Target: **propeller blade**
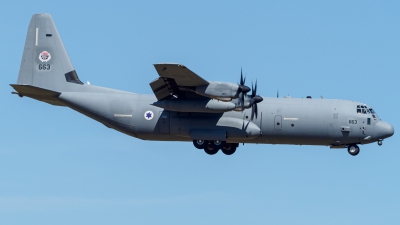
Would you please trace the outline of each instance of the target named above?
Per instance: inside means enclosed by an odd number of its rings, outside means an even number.
[[[244,108],[244,95],[246,94],[242,93],[241,94],[241,109],[243,112]]]
[[[252,84],[252,90],[251,97],[252,99],[255,95],[253,83]]]
[[[255,112],[254,106],[253,104],[251,114],[251,122],[254,118],[254,112],[255,114],[254,110]]]
[[[244,93],[244,94],[250,91],[250,88],[246,86],[245,85],[246,77],[243,77],[243,74],[242,69],[241,67],[241,72],[240,83],[238,83],[238,92]]]
[[[245,79],[247,78],[243,78],[242,67],[241,69],[241,74],[240,85],[244,86],[243,85],[245,84]]]
[[[257,104],[253,105],[255,106],[255,116],[257,120],[258,114],[258,108]]]
[[[257,79],[254,87],[252,82],[252,92],[251,96],[253,99],[256,95],[257,89]]]
[[[240,85],[243,85],[244,81],[243,83],[243,78],[242,69],[241,67],[241,72]]]
[[[250,122],[249,120],[245,126],[245,114],[243,117],[242,130],[246,130]]]
[[[251,120],[255,119],[254,118],[254,115],[257,120],[258,115],[258,110],[257,103],[256,103],[252,105]]]
[[[257,81],[256,79],[254,90],[254,96],[256,96],[257,88]]]

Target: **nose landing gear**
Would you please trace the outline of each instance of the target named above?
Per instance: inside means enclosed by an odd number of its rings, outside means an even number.
[[[380,147],[383,143],[382,141],[384,140],[378,140],[378,142],[377,142]]]
[[[360,151],[359,147],[355,144],[350,144],[352,145],[348,145],[348,151],[350,155],[354,156],[358,155]]]

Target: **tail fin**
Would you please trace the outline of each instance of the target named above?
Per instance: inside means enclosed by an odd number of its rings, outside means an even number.
[[[65,91],[71,83],[82,84],[78,77],[70,60],[52,18],[50,14],[34,14],[30,22],[27,35],[20,69],[17,83],[21,85],[29,85],[55,91]]]

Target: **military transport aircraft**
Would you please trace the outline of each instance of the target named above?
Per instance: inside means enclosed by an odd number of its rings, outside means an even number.
[[[47,14],[35,14],[30,21],[17,83],[11,85],[20,97],[25,96],[54,105],[69,107],[109,127],[126,134],[144,140],[173,141],[192,141],[195,147],[211,155],[215,154],[220,150],[227,155],[233,154],[240,143],[312,145],[330,146],[332,148],[347,148],[349,153],[354,156],[359,153],[358,144],[366,144],[376,142],[381,146],[383,140],[395,134],[392,125],[381,120],[372,107],[359,102],[342,100],[302,98],[264,98],[257,95],[257,81],[251,89],[245,85],[245,80],[241,74],[240,83],[215,82],[207,81],[181,64],[163,63],[154,65],[159,77],[149,84],[155,95],[136,94],[82,83],[72,65],[51,16]]]

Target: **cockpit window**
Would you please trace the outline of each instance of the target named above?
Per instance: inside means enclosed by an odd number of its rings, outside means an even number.
[[[373,110],[371,109],[367,109],[369,108],[364,105],[357,105],[357,113],[360,114],[374,114],[374,112],[370,110]]]
[[[376,112],[371,108],[369,109],[372,114],[372,117],[375,118],[376,118]]]
[[[366,106],[367,105],[357,105],[357,113],[360,114],[371,114],[373,118],[377,118],[376,112],[371,108]]]

